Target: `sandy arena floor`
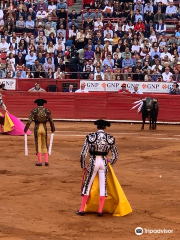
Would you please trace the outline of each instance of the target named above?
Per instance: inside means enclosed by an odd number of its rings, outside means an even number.
[[[36,158],[34,144],[33,133],[28,138],[29,157],[24,156],[24,137],[13,137],[6,135],[0,135],[1,160],[0,165],[0,240],[88,240],[92,239],[97,240],[101,239],[105,240],[154,239],[162,240],[173,239],[180,239],[180,126],[166,126],[158,125],[156,132],[149,131],[147,124],[144,131],[140,131],[140,125],[134,124],[112,124],[112,126],[108,131],[115,136],[120,158],[114,166],[115,173],[131,205],[133,212],[127,216],[121,217],[113,217],[106,213],[103,218],[98,218],[96,214],[91,214],[84,217],[79,217],[74,213],[80,208],[81,198],[80,192],[82,177],[82,173],[79,160],[81,151],[85,137],[88,133],[96,130],[95,126],[91,123],[66,123],[55,123],[57,129],[54,139],[52,154],[49,159],[50,167],[35,167]],[[135,227],[140,227],[150,229],[169,229],[174,231],[170,234],[144,234],[138,237],[135,233]],[[33,130],[33,123],[30,129]]]

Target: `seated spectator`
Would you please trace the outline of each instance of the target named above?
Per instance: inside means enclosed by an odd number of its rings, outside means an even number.
[[[8,52],[9,48],[9,45],[6,41],[5,43],[5,39],[3,36],[1,39],[0,48],[0,52]]]
[[[162,73],[163,80],[164,82],[168,82],[169,81],[169,77],[173,75],[170,71],[170,69],[171,68],[167,67],[165,68],[165,72]]]
[[[104,69],[109,68],[107,67],[113,68],[114,64],[114,59],[111,58],[111,54],[108,53],[107,58],[105,58],[102,64],[102,65]]]
[[[50,24],[48,24],[47,23],[46,28],[44,32],[45,32],[45,36],[48,37],[49,37],[49,36],[52,32],[54,36],[53,37],[53,38],[56,37],[56,33],[54,29],[52,28],[50,28]]]
[[[26,71],[24,71],[22,66],[18,66],[18,70],[14,72],[16,73],[15,74],[14,78],[18,77],[17,76],[17,73],[20,72],[20,78],[26,78]]]
[[[171,61],[172,57],[172,55],[168,52],[168,48],[166,46],[164,49],[164,53],[163,51],[160,56],[161,60],[164,59],[165,56],[168,56],[168,60]]]
[[[73,85],[70,84],[69,87],[64,90],[64,92],[75,92],[75,88],[74,90]]]
[[[22,52],[19,51],[17,56],[15,56],[15,64],[16,66],[25,65],[26,63],[25,58],[22,53]]]
[[[88,45],[88,49],[87,50],[84,54],[85,61],[86,60],[92,59],[93,61],[94,57],[94,51],[92,51],[92,46],[90,45]]]
[[[136,24],[139,20],[140,18],[143,23],[143,18],[141,14],[140,15],[140,10],[138,9],[136,10],[135,19]]]
[[[44,71],[42,65],[40,65],[39,64],[38,69],[34,74],[34,78],[45,78],[46,76]]]
[[[81,10],[79,14],[75,12],[77,11],[73,10],[72,11],[72,12],[68,14],[68,16],[70,20],[75,19],[77,21],[78,16],[81,16],[83,9],[82,12]]]
[[[47,0],[41,0],[37,1],[39,2],[37,5],[36,11],[39,11],[43,6],[43,10],[46,11],[47,10],[47,6],[48,6]]]
[[[144,74],[142,74],[142,70],[140,68],[136,67],[135,72],[133,76],[133,80],[136,81],[144,81]]]
[[[180,82],[180,74],[178,69],[176,67],[174,70],[173,79],[174,81],[179,82]]]
[[[145,26],[141,19],[139,18],[137,23],[135,24],[134,31],[138,33],[140,29],[141,28],[144,33],[145,29]]]
[[[55,70],[55,66],[52,62],[51,56],[50,58],[49,56],[47,63],[46,62],[43,66],[45,72],[48,72],[48,69],[51,68],[54,73]]]
[[[96,69],[96,73],[94,75],[94,80],[97,80],[97,76],[101,76],[101,79],[104,80],[104,72],[103,74],[100,70],[100,67],[97,67]]]
[[[34,32],[34,26],[35,28],[34,23],[34,22],[29,14],[27,21],[26,22],[26,28],[27,32]]]
[[[33,8],[32,9],[31,6],[26,14],[26,20],[28,20],[28,16],[31,16],[31,20],[34,21],[36,20],[36,13],[33,9]]]
[[[53,71],[52,68],[48,68],[48,72],[46,72],[46,78],[51,79],[55,78],[54,77]]]
[[[179,95],[180,93],[179,84],[175,83],[173,83],[173,87],[170,91],[169,94],[175,95]]]
[[[85,83],[81,83],[80,89],[79,89],[74,92],[79,93],[88,93],[89,92],[86,88],[86,87]]]
[[[97,7],[96,9],[97,4],[99,7],[101,4],[101,3],[97,1],[96,3],[95,1],[95,11],[93,15],[93,20],[96,21],[97,21],[98,18],[102,19],[100,20],[102,21],[103,20],[103,16],[101,12]]]
[[[65,64],[63,63],[63,59],[61,57],[57,65],[56,64],[56,68],[60,68],[61,72],[65,72]]]
[[[163,20],[161,21],[164,22],[165,18],[164,14],[162,14],[161,9],[158,9],[157,13],[154,15],[154,21],[155,23],[159,23],[159,20]]]
[[[55,51],[55,46],[54,46],[52,41],[50,41],[48,42],[47,51],[49,53],[54,53]]]
[[[121,89],[117,92],[120,93],[124,93],[122,94],[126,93],[130,93],[129,90],[126,89],[126,84],[124,82],[121,86]]]
[[[26,78],[34,78],[34,74],[31,72],[30,68],[27,69]]]
[[[40,39],[42,38],[43,39],[43,43],[46,44],[47,42],[47,38],[43,35],[43,31],[40,31],[39,34],[40,35],[36,37],[35,42],[38,43],[39,43]]]
[[[41,88],[39,83],[37,83],[34,85],[36,86],[28,90],[28,92],[47,92],[45,90]]]
[[[135,94],[144,94],[138,89],[138,85],[135,85],[134,88],[134,90],[130,93]]]
[[[151,56],[153,60],[155,56],[156,56],[160,57],[161,53],[158,51],[158,47],[154,47],[154,51],[151,52]]]
[[[54,79],[61,79],[61,73],[62,75],[61,68],[59,67],[57,67],[57,70],[54,74]]]
[[[63,0],[59,0],[61,1],[57,4],[56,10],[57,8],[57,12],[61,12],[60,11],[62,8],[64,9],[67,9],[67,5],[64,1],[63,3]]]
[[[53,0],[51,0],[50,6],[49,4],[48,7],[48,13],[51,14],[51,12],[55,9],[56,9],[57,6],[55,5]]]
[[[35,64],[32,65],[32,71],[33,73],[39,70],[38,69],[38,68],[40,64],[37,58],[35,61]],[[42,65],[42,64],[41,63],[41,65]]]
[[[48,25],[50,25],[50,28],[56,30],[56,22],[52,21],[52,19],[49,15],[47,18],[47,23],[46,21],[45,27]]]
[[[43,19],[41,20],[46,20],[47,18],[47,13],[42,6],[41,8],[40,6],[40,10],[37,12],[36,16],[37,18],[40,17]]]
[[[43,30],[45,27],[45,22],[43,21],[41,16],[37,16],[37,20],[35,26],[36,28],[40,28],[40,26]]]
[[[130,59],[130,54],[128,53],[126,53],[126,57],[127,58],[123,59],[122,64],[122,68],[127,68],[131,66],[132,68],[133,64],[133,61],[131,57]]]
[[[156,25],[156,35],[163,35],[164,37],[166,30],[166,24],[163,23],[161,19],[160,19],[158,23]]]
[[[18,70],[15,78],[14,76],[14,78],[18,79],[22,79],[21,74],[20,70],[19,72]]]
[[[111,67],[109,66],[108,65],[107,70],[104,74],[104,80],[115,80],[115,76],[113,72]]]
[[[158,78],[162,75],[158,74],[158,73],[157,69],[155,68],[154,68],[152,77],[151,81],[158,81]]]
[[[16,14],[16,21],[19,21],[21,16],[22,18],[23,16],[23,21],[25,21],[25,12],[22,8],[22,7],[19,6],[15,12]]]
[[[16,15],[14,11],[10,9],[12,8],[10,7],[8,7],[8,9],[5,15],[5,19],[11,18],[12,21],[15,21],[16,19]]]
[[[41,63],[43,65],[45,62],[45,57],[41,54],[43,53],[39,52],[37,58],[37,59],[40,65]]]
[[[113,5],[112,7],[110,2],[108,2],[108,5],[106,5],[103,11],[104,12],[104,16],[105,18],[109,17],[112,18],[113,12]]]
[[[114,67],[115,69],[120,68],[122,68],[122,60],[120,59],[119,58],[117,53],[115,53],[114,56]]]
[[[92,73],[89,74],[89,79],[87,80],[91,81],[94,81],[94,74]]]
[[[36,53],[35,55],[34,51],[31,50],[30,53],[31,54],[29,54],[25,57],[26,63],[26,67],[30,68],[31,69],[33,64],[35,63],[36,57]]]
[[[5,73],[2,69],[0,65],[0,78],[5,78],[6,77]]]
[[[169,6],[167,6],[166,11],[165,17],[166,19],[169,18],[171,19],[176,16],[177,10],[178,9],[174,6],[173,2],[169,2]]]
[[[88,79],[90,74],[92,73],[90,66],[87,66],[86,68],[86,72],[85,70],[83,74],[82,75],[83,80],[84,79]]]
[[[113,12],[113,17],[117,18],[121,18],[122,16],[122,9],[120,4],[119,1],[115,1]]]
[[[10,77],[8,78],[13,78],[15,76],[15,72],[12,65],[9,65],[9,67],[7,67],[7,78]]]

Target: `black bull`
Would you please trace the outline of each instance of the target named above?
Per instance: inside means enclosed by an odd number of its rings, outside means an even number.
[[[159,105],[157,100],[153,99],[154,98],[147,97],[146,99],[142,99],[143,103],[142,110],[141,108],[142,113],[142,117],[143,123],[141,128],[142,130],[144,129],[145,119],[148,118],[150,122],[150,124],[149,129],[156,130],[156,123],[159,109]]]

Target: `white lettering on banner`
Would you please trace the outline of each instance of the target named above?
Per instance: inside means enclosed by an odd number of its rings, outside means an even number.
[[[16,79],[0,79],[0,84],[4,83],[5,85],[5,89],[10,90],[16,90]]]
[[[138,89],[144,93],[169,93],[170,89],[173,87],[173,83],[161,82],[137,82],[131,81],[133,82],[125,81],[95,81],[81,80],[80,83],[85,83],[86,87],[89,92],[94,91],[108,91],[106,92],[113,91],[117,92],[121,89],[121,85],[126,82],[127,88],[130,92],[134,90],[134,86],[137,85],[138,85]]]

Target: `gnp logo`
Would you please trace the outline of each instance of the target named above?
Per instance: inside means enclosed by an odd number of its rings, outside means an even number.
[[[166,83],[165,85],[164,83],[162,86],[163,89],[166,89],[167,87]]]
[[[136,235],[142,235],[143,233],[143,229],[141,227],[137,227],[135,230]]]
[[[105,83],[103,83],[102,86],[104,90],[105,92],[106,90],[106,88],[107,84]]]
[[[145,84],[143,84],[142,87],[144,89],[146,89],[147,85]]]

